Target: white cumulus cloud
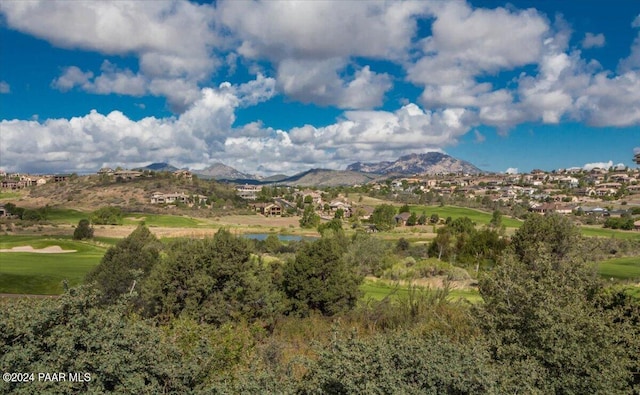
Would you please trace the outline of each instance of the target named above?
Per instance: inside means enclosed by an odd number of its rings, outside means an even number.
[[[7,94],[11,92],[10,85],[5,81],[0,81],[0,94]]]
[[[597,162],[584,164],[582,168],[585,170],[589,171],[594,169],[595,168],[608,169],[614,166],[613,161],[609,160],[611,161],[605,162]]]
[[[605,44],[605,37],[602,33],[598,34],[594,34],[589,32],[587,32],[582,42],[582,47],[586,49],[593,48],[599,48],[604,46]]]
[[[93,93],[118,93],[139,95],[146,90],[146,79],[153,81],[157,79],[170,79],[183,82],[165,90],[149,89],[153,93],[165,94],[176,111],[182,111],[189,103],[184,103],[184,97],[194,97],[183,91],[198,90],[198,84],[210,76],[220,62],[213,53],[213,49],[224,45],[224,39],[212,28],[216,9],[209,5],[199,5],[185,1],[133,1],[99,2],[31,0],[0,3],[0,9],[10,27],[46,40],[60,47],[72,49],[83,49],[111,55],[126,55],[135,54],[139,59],[140,75],[135,75],[127,70],[106,70],[90,84],[86,84],[86,80],[93,77],[92,71],[83,71],[72,65],[53,83],[58,89],[67,90],[75,86]]]

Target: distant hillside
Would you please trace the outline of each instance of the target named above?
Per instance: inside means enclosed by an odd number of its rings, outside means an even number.
[[[270,182],[277,182],[281,181],[290,177],[290,176],[283,174],[277,174],[275,175],[274,175],[267,177],[260,178],[260,181],[263,182],[269,183]]]
[[[218,162],[204,169],[198,170],[192,170],[193,173],[202,178],[214,179],[219,180],[227,180],[250,179],[256,179],[253,175],[243,173],[231,167]]]
[[[321,169],[312,169],[281,180],[277,183],[287,185],[314,186],[320,187],[362,184],[375,180],[376,176],[371,174],[366,174],[361,172]]]
[[[412,154],[404,156],[393,162],[386,161],[371,163],[365,163],[357,162],[347,166],[346,170],[350,171],[384,175],[389,174],[411,175],[418,174],[430,174],[459,172],[473,174],[481,173],[483,171],[470,163],[454,158],[448,155],[437,152],[430,152],[421,154]]]
[[[163,171],[172,172],[178,170],[178,168],[167,163],[161,162],[163,163],[153,163],[147,166],[139,168],[133,169],[134,170],[144,171],[145,170],[157,171],[161,172]]]
[[[162,192],[167,193],[182,192],[188,195],[197,195],[214,196],[224,200],[229,199],[233,201],[237,200],[235,190],[232,186],[219,183],[214,181],[193,183],[179,177],[167,177],[160,175],[147,175],[131,180],[120,182],[106,180],[99,175],[77,176],[63,182],[49,182],[43,185],[23,190],[29,196],[23,196],[18,204],[22,207],[33,208],[48,205],[55,208],[66,207],[89,212],[108,205],[119,206],[125,211],[138,212],[143,211],[169,213],[174,207],[161,207],[150,203],[150,198],[154,192]]]

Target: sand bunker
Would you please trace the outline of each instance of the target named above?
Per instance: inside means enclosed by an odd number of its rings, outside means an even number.
[[[45,248],[39,249],[35,249],[31,246],[18,246],[10,249],[0,249],[0,252],[19,252],[42,253],[69,253],[76,252],[76,250],[64,250],[59,246],[50,246]]]

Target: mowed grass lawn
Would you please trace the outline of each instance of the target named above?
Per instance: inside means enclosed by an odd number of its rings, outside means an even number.
[[[61,224],[70,224],[77,225],[81,219],[89,219],[91,212],[85,212],[73,209],[59,208],[51,208],[47,215],[47,220],[54,223]]]
[[[492,218],[492,213],[482,211],[468,208],[453,206],[438,206],[412,205],[410,208],[411,212],[415,212],[419,217],[424,211],[428,217],[435,213],[441,218],[445,218],[450,217],[454,219],[461,217],[468,217],[478,225],[488,225]],[[640,240],[640,232],[634,231],[627,231],[608,229],[598,226],[580,226],[580,231],[582,235],[590,237],[604,237],[625,239],[634,240]],[[518,228],[522,225],[523,221],[509,217],[503,216],[502,223],[508,228]]]
[[[196,227],[202,226],[207,224],[207,222],[190,217],[173,215],[140,213],[124,213],[123,225],[137,225],[144,221],[145,225],[151,227],[177,227],[181,228]],[[60,208],[51,208],[48,214],[48,221],[59,224],[66,224],[77,225],[81,219],[89,219],[92,213],[72,209]]]
[[[0,252],[0,293],[52,295],[51,294],[63,294],[64,288],[62,283],[65,279],[70,287],[80,284],[88,272],[97,265],[104,254],[106,248],[91,243],[75,241],[68,239],[31,236],[0,236],[0,249],[9,249],[19,246],[32,246],[35,250],[52,246],[59,246],[64,250],[75,250],[77,252],[52,254],[25,252]]]
[[[478,225],[488,225],[492,218],[492,213],[482,211],[468,208],[453,206],[438,206],[416,205],[411,205],[410,208],[411,212],[415,212],[418,217],[424,212],[428,218],[435,213],[441,218],[446,219],[448,216],[454,219],[462,217],[467,217]],[[506,216],[502,216],[502,222],[506,227],[517,228],[521,226],[522,221],[512,218]]]
[[[134,214],[125,214],[123,225],[137,225],[143,222],[148,227],[173,227],[182,228],[199,227],[207,225],[207,222],[192,217],[160,214],[132,213]]]
[[[383,300],[385,297],[398,298],[405,298],[409,297],[412,291],[410,286],[404,285],[393,284],[382,281],[377,281],[365,280],[359,289],[364,293],[363,299]],[[470,302],[475,303],[482,301],[481,297],[477,290],[471,289],[454,289],[449,290],[448,299],[452,301],[459,300],[466,300]],[[417,292],[436,292],[439,290],[435,289],[416,287]]]
[[[597,264],[599,274],[605,278],[611,278],[623,280],[640,279],[640,256],[634,257],[616,258],[602,261]]]
[[[598,226],[581,226],[580,230],[583,235],[590,237],[602,237],[622,239],[635,240],[640,240],[640,232],[636,231],[626,231],[609,229]]]

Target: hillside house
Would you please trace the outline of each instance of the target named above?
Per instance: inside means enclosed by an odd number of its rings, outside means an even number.
[[[617,190],[613,188],[605,187],[600,187],[595,190],[596,197],[597,196],[602,197],[607,196],[611,196],[616,194]]]
[[[318,190],[304,189],[306,190],[300,191],[295,193],[296,196],[302,196],[304,200],[307,196],[311,196],[312,202],[315,206],[322,203],[322,192]]]
[[[189,171],[184,169],[180,169],[173,172],[174,177],[188,180],[192,180],[193,178],[193,174]]]
[[[554,203],[543,203],[541,204],[534,204],[530,207],[529,211],[536,213],[543,214],[556,212],[558,209],[559,205],[558,205]]]
[[[627,191],[631,194],[639,194],[640,192],[640,184],[636,184],[638,185],[631,185],[627,187]]]
[[[283,209],[281,205],[277,203],[254,203],[249,206],[254,210],[254,211],[267,217],[274,216],[282,216]]]
[[[329,204],[331,212],[334,213],[339,210],[343,210],[344,219],[350,217],[351,213],[351,205],[345,202],[338,200],[334,200]]]
[[[246,184],[244,185],[240,185],[236,186],[236,194],[243,199],[248,200],[256,200],[259,193],[262,189],[262,185],[252,185]]]
[[[116,171],[112,174],[114,175],[116,179],[125,180],[132,180],[142,176],[142,172],[138,171],[124,170],[120,171]]]
[[[401,226],[405,226],[409,217],[411,216],[411,213],[406,212],[402,212],[404,213],[397,214],[394,218],[396,222],[396,225]]]
[[[104,168],[99,169],[97,173],[97,174],[101,175],[105,175],[110,176],[114,174],[114,170],[112,168],[106,167],[102,167]]]
[[[151,204],[171,204],[179,202],[187,204],[189,196],[181,192],[179,193],[170,193],[154,192],[151,198]]]

